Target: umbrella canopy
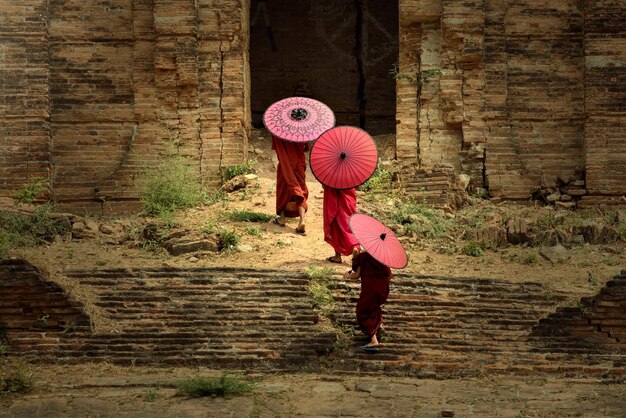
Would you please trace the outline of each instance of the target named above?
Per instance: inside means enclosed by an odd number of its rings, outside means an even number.
[[[311,171],[322,184],[335,189],[348,189],[356,187],[362,184],[372,176],[375,170],[378,157],[376,145],[371,136],[361,129],[351,126],[339,126],[328,130],[321,135],[311,149],[310,158]]]
[[[323,103],[313,99],[302,97],[289,97],[274,103],[267,108],[263,117],[263,121],[267,129],[275,136],[284,140],[296,142],[305,142],[316,140],[321,134],[335,125],[335,116],[331,109]]]
[[[392,231],[377,220],[367,215],[357,213],[351,216],[349,222],[352,233],[363,248],[373,257],[382,264],[392,268],[404,268],[407,264],[407,255],[401,243]]]

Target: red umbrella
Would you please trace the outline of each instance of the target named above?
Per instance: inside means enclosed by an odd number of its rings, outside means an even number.
[[[407,263],[407,255],[401,243],[391,230],[377,220],[367,215],[357,213],[352,215],[349,220],[350,228],[353,234],[362,247],[373,257],[381,263],[389,267],[398,269],[406,267]]]
[[[296,142],[305,142],[317,139],[321,134],[335,125],[335,116],[331,109],[323,103],[313,99],[302,97],[290,97],[276,102],[268,107],[263,116],[263,121],[267,129],[275,136],[284,140]]]
[[[311,171],[322,184],[335,189],[348,189],[356,187],[368,180],[375,171],[378,158],[376,145],[370,135],[358,128],[350,126],[339,126],[328,130],[321,135],[311,149],[310,158]]]

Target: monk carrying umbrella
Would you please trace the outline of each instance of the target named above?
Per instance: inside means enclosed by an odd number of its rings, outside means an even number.
[[[335,254],[326,260],[337,263],[343,262],[340,256],[358,253],[359,245],[350,229],[348,220],[356,211],[356,192],[355,188],[367,181],[375,171],[378,157],[375,142],[366,132],[358,128],[350,126],[339,126],[328,130],[321,135],[313,146],[310,155],[310,161],[311,169],[316,178],[322,183],[324,192],[323,209],[324,240],[335,249]]]
[[[277,170],[276,199],[276,214],[280,216],[275,222],[281,226],[285,226],[285,217],[300,217],[296,232],[305,235],[305,216],[307,209],[308,189],[306,185],[306,163],[305,152],[309,150],[308,142],[315,140],[325,131],[333,126],[335,122],[334,114],[325,104],[312,99],[301,97],[291,97],[279,101],[269,106],[263,117],[263,122],[272,135],[272,147],[276,152],[279,162]]]
[[[407,256],[403,246],[391,230],[372,217],[362,214],[356,214],[350,217],[350,228],[364,250],[354,257],[352,263],[352,270],[344,274],[344,279],[361,279],[361,289],[356,308],[356,315],[358,324],[363,333],[369,337],[369,342],[360,348],[366,351],[377,351],[380,344],[377,337],[377,333],[383,325],[382,306],[387,300],[389,293],[389,285],[392,275],[390,268],[404,268],[407,264]]]

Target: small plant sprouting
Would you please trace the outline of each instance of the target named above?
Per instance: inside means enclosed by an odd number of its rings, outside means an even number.
[[[484,249],[482,244],[474,241],[469,241],[461,250],[462,253],[466,255],[476,257],[480,257],[484,255]]]
[[[28,369],[24,364],[10,364],[4,361],[0,363],[0,394],[7,393],[28,393],[32,391],[34,387],[33,376],[33,372]],[[5,343],[0,342],[0,346]]]
[[[176,382],[175,386],[178,390],[178,394],[194,397],[215,396],[221,396],[226,397],[244,394],[250,391],[255,387],[255,383],[245,381],[239,376],[235,375],[231,376],[227,375],[211,378],[205,377],[200,377],[190,378]]]
[[[375,171],[373,175],[364,183],[356,189],[360,191],[373,192],[386,192],[391,191],[392,185],[392,177],[391,172],[384,168],[378,167]]]
[[[246,227],[245,230],[246,234],[257,237],[262,237],[262,234],[259,228],[257,227]]]
[[[233,221],[244,222],[268,222],[272,220],[274,216],[258,212],[245,210],[238,210],[233,212],[232,212],[227,215],[229,219]]]
[[[32,177],[28,183],[22,185],[21,189],[18,190],[13,193],[13,198],[19,203],[32,204],[38,200],[43,192],[45,192],[48,188],[48,182],[45,178],[39,177]]]
[[[176,155],[168,155],[158,164],[154,167],[146,168],[144,177],[138,182],[138,188],[143,209],[146,214],[155,216],[165,219],[170,219],[177,210],[196,206],[206,201],[206,195],[202,189],[199,178],[199,174],[195,172],[189,162],[183,157]]]
[[[316,281],[325,281],[329,279],[335,271],[331,268],[327,267],[323,267],[319,268],[312,265],[309,265],[305,271],[305,275],[309,280]]]
[[[226,168],[226,176],[225,180],[227,181],[239,175],[245,174],[254,173],[254,165],[256,164],[256,160],[251,159],[241,164],[230,166]]]
[[[147,391],[147,392],[144,396],[144,400],[147,402],[152,402],[156,401],[158,394],[158,389],[152,388]]]
[[[224,229],[218,233],[219,238],[219,243],[218,247],[220,252],[229,251],[234,249],[238,245],[240,238],[239,234],[235,231],[230,229]]]

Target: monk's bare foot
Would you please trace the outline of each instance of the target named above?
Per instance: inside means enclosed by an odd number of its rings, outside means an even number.
[[[306,235],[306,231],[305,226],[304,224],[300,224],[295,230],[295,232],[301,235]]]
[[[326,258],[328,259],[326,260],[333,263],[342,263],[342,260],[341,255],[337,255]]]

